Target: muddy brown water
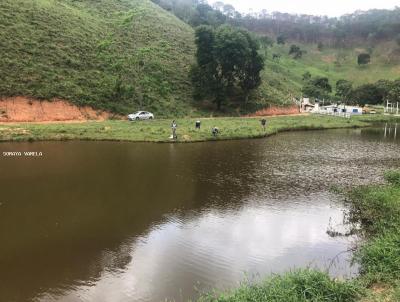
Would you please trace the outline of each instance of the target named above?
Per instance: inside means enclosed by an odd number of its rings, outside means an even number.
[[[344,186],[382,181],[382,171],[400,167],[400,141],[392,126],[390,133],[382,128],[350,130],[335,130],[285,133],[265,139],[185,144],[148,144],[105,142],[67,142],[1,143],[0,152],[0,301],[162,301],[166,300],[184,301],[212,288],[223,290],[237,286],[243,280],[256,281],[267,275],[306,266],[328,270],[332,276],[350,277],[357,273],[357,268],[349,264],[350,253],[344,253],[354,242],[354,238],[329,237],[326,232],[329,227],[342,230],[343,206],[339,197],[328,191],[331,185]],[[37,156],[5,156],[4,152],[25,152],[43,152]]]

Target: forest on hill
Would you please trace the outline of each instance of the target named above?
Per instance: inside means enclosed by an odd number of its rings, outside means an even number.
[[[225,23],[245,27],[251,31],[276,37],[281,36],[285,39],[294,40],[303,43],[316,43],[323,42],[332,47],[350,47],[360,43],[373,43],[379,41],[400,40],[400,6],[392,10],[382,9],[374,9],[366,11],[359,11],[339,17],[317,16],[301,14],[293,14],[278,12],[269,12],[266,8],[259,12],[244,14],[239,13],[232,5],[217,1],[210,5],[200,0],[151,0],[165,9],[172,12],[179,18],[193,26],[201,24],[218,25]]]

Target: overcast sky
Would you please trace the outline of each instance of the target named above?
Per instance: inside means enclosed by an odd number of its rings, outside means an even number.
[[[393,9],[396,5],[400,6],[400,0],[329,0],[331,1],[323,0],[219,0],[223,2],[231,4],[239,11],[246,14],[251,9],[254,11],[261,11],[263,8],[270,12],[277,11],[290,13],[318,15],[339,16],[344,14],[351,13],[357,10],[365,10],[373,8],[384,8]],[[212,4],[218,0],[208,0]]]

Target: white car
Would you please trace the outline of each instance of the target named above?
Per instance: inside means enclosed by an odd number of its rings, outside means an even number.
[[[154,115],[152,113],[144,111],[139,111],[135,113],[133,113],[128,115],[128,119],[131,121],[138,120],[149,120],[154,119]]]

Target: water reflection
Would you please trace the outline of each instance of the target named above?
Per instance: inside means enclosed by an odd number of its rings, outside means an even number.
[[[169,298],[184,301],[193,296],[194,286],[202,289],[215,287],[228,288],[246,276],[252,278],[261,273],[279,272],[294,267],[308,259],[307,265],[327,268],[329,261],[339,253],[347,248],[348,242],[342,239],[333,240],[325,235],[326,223],[331,219],[339,224],[342,218],[342,212],[325,205],[329,202],[326,197],[310,208],[310,203],[305,200],[297,200],[296,206],[274,210],[269,206],[251,205],[243,207],[240,211],[215,209],[207,211],[198,216],[183,218],[176,215],[167,216],[165,222],[152,228],[145,236],[133,239],[128,244],[132,261],[116,274],[114,270],[106,269],[95,285],[83,285],[63,293],[61,298],[57,294],[42,296],[44,300],[76,301],[83,296],[89,301],[159,301]],[[342,263],[331,268],[330,272],[334,274],[351,274],[351,269]]]
[[[1,207],[0,217],[0,301],[158,301],[167,298],[179,301],[196,296],[195,286],[202,290],[212,287],[225,288],[234,286],[247,275],[251,277],[287,270],[296,266],[317,266],[325,270],[333,257],[352,244],[342,238],[330,238],[326,234],[329,222],[339,226],[342,219],[342,209],[335,196],[327,192],[332,184],[347,185],[380,181],[383,169],[400,167],[399,140],[385,140],[383,129],[378,133],[371,130],[359,129],[284,134],[262,140],[176,145],[114,143],[104,142],[56,142],[25,144],[0,144],[1,151],[43,151],[44,158],[0,158]],[[350,275],[356,270],[348,265],[345,253],[330,269],[331,275]]]
[[[386,123],[384,129],[384,137],[387,138],[393,138],[395,141],[397,138],[398,125],[397,123],[393,124],[390,124]]]

